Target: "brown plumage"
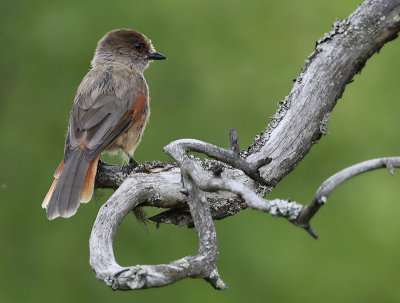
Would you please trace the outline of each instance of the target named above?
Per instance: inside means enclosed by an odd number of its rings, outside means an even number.
[[[48,218],[53,219],[59,216],[64,217],[69,217],[75,214],[80,203],[87,203],[92,197],[99,156],[104,151],[114,152],[119,151],[131,156],[139,143],[150,113],[149,102],[149,90],[142,73],[148,66],[150,60],[156,60],[167,59],[162,55],[157,53],[147,37],[135,31],[128,29],[119,29],[107,33],[99,42],[92,63],[92,67],[79,86],[71,113],[64,151],[64,158],[54,174],[54,180],[41,206],[46,208]]]

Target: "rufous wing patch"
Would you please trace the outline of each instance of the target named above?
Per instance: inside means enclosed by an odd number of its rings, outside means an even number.
[[[142,93],[137,97],[132,106],[124,115],[124,118],[131,118],[134,120],[135,120],[139,119],[142,113],[142,112],[147,100],[147,98],[146,94]]]

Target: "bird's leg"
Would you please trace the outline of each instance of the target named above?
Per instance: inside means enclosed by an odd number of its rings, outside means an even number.
[[[129,159],[128,166],[131,170],[139,166],[140,165],[128,151],[124,149],[122,149],[122,150]]]
[[[134,168],[136,172],[149,173],[151,172],[151,169],[147,163],[140,164],[140,163],[136,161],[132,155],[127,152],[128,151],[123,150],[129,159],[129,162],[127,166],[129,173],[130,173]]]
[[[140,165],[134,158],[133,156],[129,155],[129,165],[133,167],[134,168]]]
[[[98,161],[98,166],[115,166],[113,164],[109,164],[105,162],[100,159]]]

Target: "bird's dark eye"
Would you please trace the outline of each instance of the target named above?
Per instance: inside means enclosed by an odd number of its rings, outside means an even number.
[[[135,42],[134,45],[134,47],[138,50],[142,49],[144,47],[143,43],[137,42]]]

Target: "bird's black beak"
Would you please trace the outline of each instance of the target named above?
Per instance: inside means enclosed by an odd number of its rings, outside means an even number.
[[[157,52],[153,52],[155,53],[148,53],[147,59],[152,60],[162,60],[167,59],[167,57]]]

